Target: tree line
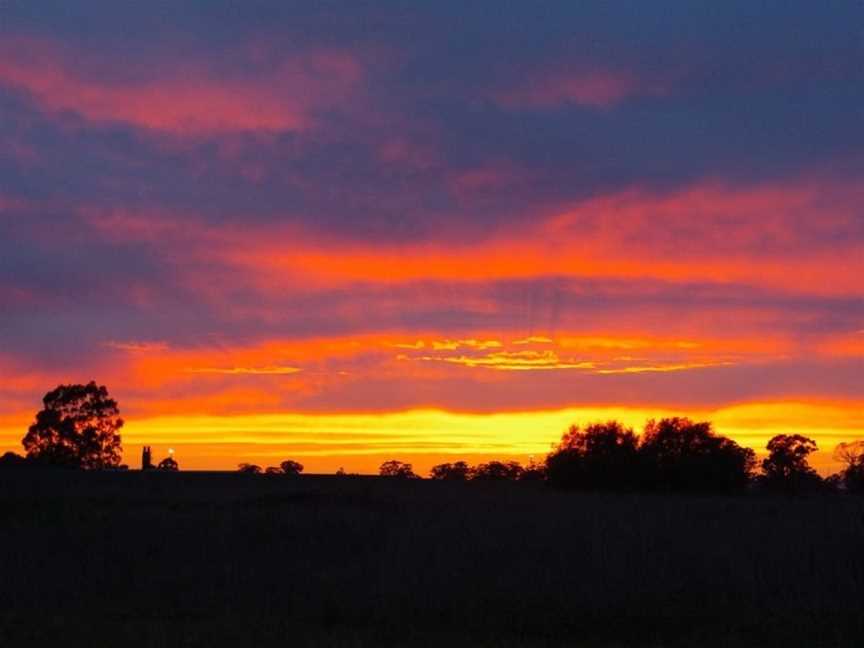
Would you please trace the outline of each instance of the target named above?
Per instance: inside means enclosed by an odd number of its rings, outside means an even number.
[[[731,493],[755,489],[778,492],[797,493],[842,490],[864,494],[864,440],[838,444],[833,456],[844,465],[841,471],[824,479],[809,465],[809,456],[818,449],[816,442],[800,434],[782,434],[774,436],[766,445],[767,455],[760,463],[753,450],[715,432],[710,422],[695,422],[681,416],[647,421],[641,436],[617,421],[570,427],[541,463],[530,463],[525,468],[515,462],[490,462],[471,467],[464,461],[438,464],[430,469],[429,478],[439,480],[541,480],[557,488],[587,491],[620,491]],[[409,478],[413,476],[412,465],[389,460],[380,467],[381,476]]]
[[[766,444],[767,456],[759,463],[753,450],[715,432],[710,422],[695,422],[682,416],[647,421],[641,435],[617,421],[570,427],[542,462],[491,461],[471,466],[463,460],[434,465],[427,476],[433,480],[462,481],[542,481],[555,488],[588,491],[630,491],[731,493],[754,489],[792,493],[844,490],[853,493],[864,493],[864,440],[837,445],[834,457],[844,465],[840,472],[824,479],[809,465],[809,456],[818,449],[815,441],[799,434],[779,434]],[[106,388],[91,381],[85,385],[61,385],[44,396],[43,406],[22,440],[25,456],[8,452],[0,458],[0,468],[61,467],[84,469],[123,469],[120,430],[124,424],[116,401],[110,397]],[[239,464],[239,473],[298,476],[305,467],[292,459],[264,469],[252,463]],[[378,473],[385,478],[419,479],[410,463],[390,459],[381,465]],[[152,469],[172,472],[180,469],[174,457],[166,457]],[[150,467],[148,448],[145,467]],[[347,475],[341,467],[337,474]]]

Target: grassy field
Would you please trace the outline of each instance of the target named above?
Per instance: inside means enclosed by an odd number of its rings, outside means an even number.
[[[460,484],[366,478],[249,476],[233,474],[45,473],[0,472],[0,645],[9,646],[631,646],[864,646],[864,499],[839,496],[807,499],[677,497],[555,493],[538,484]]]

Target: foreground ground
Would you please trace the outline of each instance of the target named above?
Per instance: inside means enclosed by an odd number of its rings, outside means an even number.
[[[550,492],[537,484],[454,484],[361,478],[248,476],[233,474],[58,474],[0,473],[0,644],[7,646],[545,646],[860,646],[864,638],[864,498],[841,497],[802,499],[579,495]]]

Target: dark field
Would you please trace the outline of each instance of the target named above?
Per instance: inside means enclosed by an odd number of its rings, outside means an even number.
[[[0,646],[135,646],[864,646],[864,500],[841,496],[800,499],[579,495],[549,492],[540,484],[458,484],[357,478],[244,476],[235,474],[0,473]]]

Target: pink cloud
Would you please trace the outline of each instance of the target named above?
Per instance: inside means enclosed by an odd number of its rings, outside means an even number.
[[[522,108],[543,109],[572,104],[595,108],[606,108],[620,103],[633,96],[661,94],[662,89],[658,84],[641,80],[629,73],[604,70],[588,70],[579,72],[542,71],[528,76],[524,81],[494,94],[494,99],[505,108]]]
[[[283,293],[286,289],[342,286],[355,283],[395,285],[421,281],[468,282],[557,277],[737,284],[823,295],[861,294],[862,258],[857,211],[862,195],[857,185],[800,181],[739,188],[705,181],[675,192],[659,193],[635,189],[581,201],[550,215],[547,211],[484,237],[458,244],[442,230],[442,238],[413,243],[391,244],[322,235],[296,224],[214,225],[192,215],[148,213],[96,213],[87,220],[104,239],[148,242],[171,258],[179,254],[192,265],[185,275],[197,287],[197,264],[222,269],[229,284],[237,282],[265,293]],[[464,180],[463,191],[492,188],[508,174],[482,173]],[[198,288],[207,292],[215,290],[210,282]]]
[[[362,68],[349,54],[336,51],[307,52],[261,69],[251,60],[242,77],[224,75],[205,61],[187,61],[169,69],[159,69],[156,75],[143,79],[118,81],[96,70],[87,60],[85,55],[50,42],[13,37],[0,44],[0,84],[25,91],[31,95],[44,110],[51,112],[71,111],[91,121],[118,121],[153,130],[192,135],[231,131],[280,131],[303,130],[312,126],[316,109],[345,102],[362,79]]]

